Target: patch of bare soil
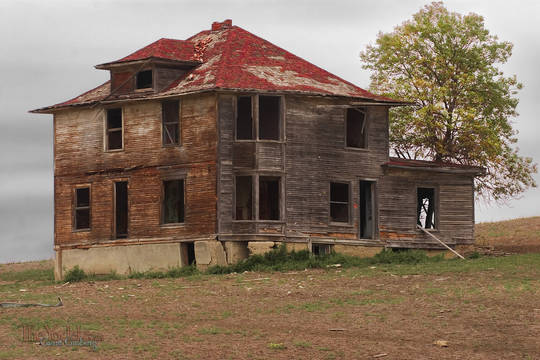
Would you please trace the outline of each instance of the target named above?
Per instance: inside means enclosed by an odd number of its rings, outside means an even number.
[[[507,359],[540,358],[540,283],[537,270],[531,269],[518,275],[493,268],[467,273],[448,273],[443,275],[401,274],[376,268],[372,269],[316,270],[285,273],[255,273],[154,280],[129,280],[42,286],[29,289],[22,298],[17,288],[0,287],[0,300],[50,300],[61,295],[65,305],[59,308],[24,308],[0,309],[0,358],[111,359],[440,359]],[[96,350],[88,346],[48,346],[22,341],[24,327],[46,335],[46,327],[53,334],[62,332],[67,326],[72,329],[79,328],[85,339],[98,338]]]

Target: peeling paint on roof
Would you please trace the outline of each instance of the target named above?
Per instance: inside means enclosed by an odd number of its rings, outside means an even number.
[[[324,95],[350,97],[383,102],[395,103],[395,100],[373,94],[344,80],[237,26],[224,26],[216,30],[205,30],[185,40],[161,39],[111,64],[151,58],[162,58],[172,60],[201,62],[162,91],[158,93],[134,94],[117,96],[112,94],[109,99],[154,98],[214,89],[224,89],[254,91],[289,92],[313,95]],[[52,109],[100,101],[109,96],[110,86],[109,82],[74,99],[36,111],[48,112]]]

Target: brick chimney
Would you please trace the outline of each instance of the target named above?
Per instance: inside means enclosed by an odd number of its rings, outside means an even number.
[[[227,19],[222,22],[213,22],[212,25],[211,30],[214,31],[224,30],[232,27],[232,21],[231,19]]]

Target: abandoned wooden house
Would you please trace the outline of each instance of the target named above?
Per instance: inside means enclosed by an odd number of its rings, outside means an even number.
[[[474,241],[474,179],[482,170],[474,167],[390,158],[388,109],[403,103],[370,93],[258,37],[226,20],[183,41],[163,38],[119,60],[95,66],[110,73],[110,81],[68,101],[32,111],[54,115],[54,220],[55,276],[61,279],[63,271],[78,265],[86,271],[97,273],[156,270],[195,263],[200,266],[231,263],[284,242],[290,249],[308,249],[318,253],[332,251],[371,256],[384,247],[442,249],[441,245],[416,226],[420,224],[452,247],[470,244]]]

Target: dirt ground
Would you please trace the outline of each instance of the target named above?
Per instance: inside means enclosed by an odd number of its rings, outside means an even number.
[[[363,268],[316,270],[282,273],[253,273],[222,275],[199,275],[186,278],[102,281],[67,284],[31,281],[0,281],[0,301],[55,303],[59,295],[65,306],[52,308],[0,308],[0,359],[375,359],[540,359],[540,255],[529,254],[495,258],[417,265],[392,265]],[[29,333],[53,339],[63,337],[67,325],[73,335],[76,330],[87,344],[52,346],[22,340]],[[21,264],[0,266],[0,272],[10,271],[12,266],[27,270]],[[28,267],[41,268],[49,264],[39,263]],[[93,338],[97,348],[92,349]]]

